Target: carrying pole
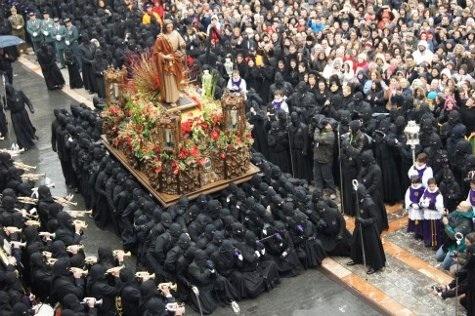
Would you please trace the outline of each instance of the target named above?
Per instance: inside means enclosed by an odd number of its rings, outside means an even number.
[[[339,180],[340,190],[340,198],[341,208],[339,212],[344,213],[345,208],[344,201],[343,180],[342,161],[341,147],[340,130],[341,125],[339,124],[338,123],[337,130],[337,140],[338,154],[339,172],[340,182]]]
[[[356,196],[356,218],[359,218],[361,214],[360,213],[358,191],[359,182],[355,179],[353,179],[352,182],[353,188],[355,192]],[[360,241],[361,243],[362,255],[363,263],[366,270],[367,267],[366,263],[365,248],[363,236],[363,227],[360,222],[359,233]]]

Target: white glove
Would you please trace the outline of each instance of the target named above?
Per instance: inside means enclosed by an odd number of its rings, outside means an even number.
[[[61,35],[56,35],[56,40],[59,41],[61,40]]]
[[[419,203],[420,206],[424,208],[427,208],[429,205],[430,201],[427,199],[423,199],[425,200],[421,200]]]
[[[33,37],[35,37],[39,34],[37,32],[33,32]]]
[[[47,31],[43,31],[43,34],[46,36],[48,36],[49,32]]]

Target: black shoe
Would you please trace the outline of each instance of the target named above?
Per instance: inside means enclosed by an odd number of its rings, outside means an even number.
[[[357,264],[357,263],[352,260],[348,262],[345,264],[348,266],[353,266]]]
[[[372,269],[374,268],[369,268],[366,273],[369,275],[373,274],[379,270]]]

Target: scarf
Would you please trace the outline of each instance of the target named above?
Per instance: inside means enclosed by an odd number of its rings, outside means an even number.
[[[241,91],[241,79],[242,81],[241,77],[238,81],[234,81],[234,79],[232,79],[232,87],[235,88],[234,91],[239,91],[237,92]]]
[[[283,102],[283,100],[279,101],[273,100],[272,103],[273,108],[277,111],[281,110],[281,106]]]

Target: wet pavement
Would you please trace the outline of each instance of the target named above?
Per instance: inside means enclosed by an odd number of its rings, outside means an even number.
[[[240,302],[241,315],[261,315],[265,316],[284,315],[364,315],[366,316],[381,314],[362,299],[328,277],[319,270],[310,270],[297,277],[289,279],[283,279],[280,285],[269,293],[265,293],[256,299]],[[53,118],[53,110],[57,108],[67,108],[75,101],[61,91],[48,91],[42,78],[20,64],[16,63],[14,67],[14,87],[22,89],[32,102],[36,112],[30,116],[39,137],[36,148],[20,155],[16,160],[31,165],[37,166],[37,173],[44,173],[57,185],[52,190],[53,195],[65,195],[74,192],[69,192],[65,185],[59,161],[56,154],[51,148],[51,125]],[[106,245],[116,249],[121,248],[120,239],[110,231],[104,231],[97,228],[91,220],[87,219],[89,226],[86,231],[85,250],[87,254],[96,254],[99,246]],[[84,210],[84,204],[81,196],[76,195],[74,201],[79,204],[70,209],[74,210]],[[14,134],[10,134],[4,141],[0,141],[0,148],[9,147],[14,139]],[[220,308],[212,315],[232,315],[230,308]],[[126,264],[134,264],[134,258],[127,258]],[[187,309],[187,315],[197,315],[191,309]],[[7,113],[8,120],[11,114]]]

